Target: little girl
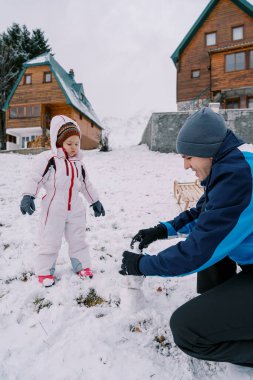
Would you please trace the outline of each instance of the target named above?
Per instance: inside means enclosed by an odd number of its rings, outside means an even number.
[[[82,157],[80,150],[80,128],[74,120],[62,115],[58,115],[52,118],[50,126],[51,151],[44,151],[36,157],[31,173],[26,183],[20,207],[22,213],[31,215],[35,210],[34,200],[42,186],[46,191],[46,195],[42,198],[42,202],[39,235],[39,250],[36,261],[36,273],[41,284],[46,287],[51,286],[55,283],[54,274],[56,261],[61,245],[63,234],[69,246],[69,255],[74,272],[81,278],[92,278],[93,274],[90,268],[89,248],[85,238],[86,224],[85,206],[79,194],[81,192],[93,208],[95,216],[105,215],[104,208],[98,199],[98,195],[88,178],[87,171],[81,161]]]

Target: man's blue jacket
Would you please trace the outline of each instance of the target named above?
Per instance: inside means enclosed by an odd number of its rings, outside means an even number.
[[[253,188],[252,184],[253,176],[253,151],[252,146],[246,144],[228,129],[226,137],[214,159],[210,173],[204,182],[205,192],[198,202],[196,207],[182,213],[172,221],[164,222],[170,237],[182,234],[189,234],[185,241],[181,241],[177,244],[166,249],[155,256],[144,255],[139,262],[139,268],[142,274],[146,275],[171,276],[178,276],[198,272],[218,262],[227,256],[234,261],[242,265],[253,264]]]

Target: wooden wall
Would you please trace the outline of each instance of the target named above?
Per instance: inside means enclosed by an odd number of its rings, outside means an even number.
[[[177,74],[177,102],[180,102],[190,100],[196,97],[204,90],[210,86],[210,80],[211,76],[210,67],[210,59],[208,51],[220,47],[224,47],[235,42],[232,41],[232,27],[244,25],[244,43],[252,41],[253,37],[253,25],[252,18],[235,5],[231,0],[220,0],[218,4],[213,10],[207,19],[184,50],[180,56],[179,67]],[[217,44],[214,46],[206,46],[205,41],[205,33],[216,32],[217,40]],[[200,69],[200,78],[191,78],[191,71]],[[228,75],[224,71],[218,75],[223,76],[221,77]],[[207,97],[211,94],[207,91],[203,97]],[[239,70],[235,74],[240,75]],[[225,55],[224,51],[220,56]],[[240,43],[238,40],[236,43]]]
[[[222,89],[228,89],[232,88],[234,89],[242,87],[253,86],[253,69],[242,70],[229,72],[225,72],[224,68],[225,66],[225,55],[229,52],[225,51],[227,52],[223,52],[212,54],[211,58],[212,64],[212,68],[211,85],[212,91],[218,91]],[[253,46],[252,44],[251,50],[253,50]],[[242,50],[246,51],[247,49]]]
[[[6,128],[16,128],[35,127],[41,127],[42,124],[41,117],[24,118],[14,119],[9,119],[9,116],[8,117],[6,125]],[[8,116],[9,114],[8,110],[6,114],[7,114]]]
[[[61,103],[66,103],[65,97],[52,73],[52,82],[48,83],[43,83],[43,72],[49,72],[50,70],[49,66],[45,65],[45,66],[30,67],[26,70],[25,74],[32,74],[32,84],[24,84],[24,76],[21,80],[10,102],[9,107],[6,113],[6,128],[18,128],[39,126],[43,125],[44,121],[40,117],[20,118],[14,119],[10,119],[10,107],[20,106],[25,105],[35,105]]]
[[[43,83],[43,73],[51,71],[48,65],[44,65],[46,66],[28,67],[25,74],[32,74],[32,84],[25,85],[23,78],[21,80],[10,103],[10,106],[25,104],[30,103],[65,103],[65,97],[63,93],[52,73],[52,82],[48,83]]]
[[[98,147],[100,140],[102,130],[96,126],[93,122],[86,118],[82,115],[82,119],[80,113],[74,109],[73,109],[71,118],[72,118],[77,122],[80,127],[82,136],[81,141],[81,148],[84,149],[93,149]]]
[[[24,74],[32,74],[32,84],[28,85],[24,85],[24,76],[21,80],[10,102],[9,107],[6,113],[6,128],[17,128],[41,126],[49,128],[50,121],[52,117],[61,114],[65,115],[75,120],[80,127],[82,136],[81,141],[81,149],[90,149],[97,148],[100,142],[101,130],[90,120],[71,106],[66,104],[66,99],[53,74],[52,75],[52,82],[48,83],[43,83],[43,73],[51,71],[48,65],[43,66],[29,67]],[[10,119],[10,107],[29,105],[41,105],[41,117],[36,117],[24,118]]]
[[[100,140],[101,133],[101,129],[99,128],[92,122],[82,114],[72,107],[68,105],[64,104],[54,105],[46,105],[47,109],[50,113],[50,118],[60,114],[67,116],[74,120],[79,125],[81,132],[81,149],[93,149],[98,147]]]

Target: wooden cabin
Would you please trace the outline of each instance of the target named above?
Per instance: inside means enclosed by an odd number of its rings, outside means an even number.
[[[183,40],[174,52],[171,57],[177,69],[177,105],[178,111],[184,111],[191,109],[195,109],[213,102],[219,102],[222,108],[232,109],[241,108],[253,108],[253,5],[245,0],[211,0]]]
[[[75,82],[73,69],[68,73],[63,69],[50,53],[46,53],[25,63],[22,70],[4,107],[6,116],[7,149],[14,149],[27,148],[30,142],[34,140],[43,141],[39,136],[44,137],[44,143],[49,132],[51,118],[56,115],[61,114],[68,116],[76,121],[80,127],[81,131],[81,149],[93,149],[99,146],[102,130],[102,125],[92,107],[85,94],[83,85]]]

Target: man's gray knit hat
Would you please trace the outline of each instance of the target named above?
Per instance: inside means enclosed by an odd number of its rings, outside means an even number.
[[[209,107],[204,107],[187,118],[180,131],[177,137],[176,144],[176,149],[179,154],[188,156],[201,157],[214,157],[221,145],[227,133],[227,128],[223,117],[212,111]]]

